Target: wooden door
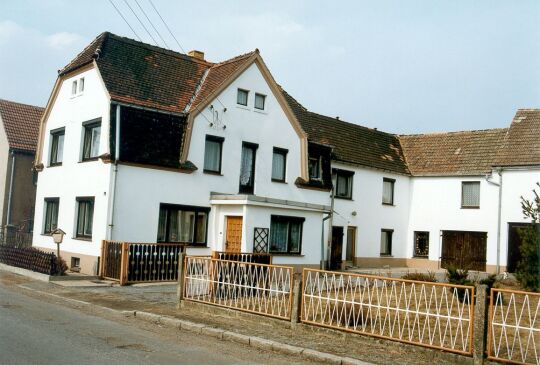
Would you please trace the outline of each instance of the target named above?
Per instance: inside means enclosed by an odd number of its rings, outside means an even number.
[[[237,253],[241,252],[242,231],[243,221],[243,217],[239,216],[226,216],[226,239],[225,246],[226,252]]]
[[[346,261],[350,262],[354,265],[354,260],[356,249],[356,227],[350,226],[347,229],[347,235],[346,256]]]
[[[331,270],[341,269],[342,260],[343,240],[343,234],[344,232],[343,227],[332,227],[332,244],[331,248],[330,267]]]
[[[486,269],[487,232],[455,231],[443,231],[442,244],[441,267],[446,268],[452,266],[461,269],[483,271],[487,270]]]

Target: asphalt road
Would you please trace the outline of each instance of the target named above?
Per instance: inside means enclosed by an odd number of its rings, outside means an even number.
[[[66,306],[61,300],[56,300],[29,293],[18,287],[0,281],[0,365],[23,364],[76,364],[80,365],[93,364],[243,364],[307,364],[312,362],[272,352],[264,352],[243,345],[211,338],[206,336],[160,327],[154,324],[144,324],[139,321],[120,317],[112,319],[106,315],[97,315]]]

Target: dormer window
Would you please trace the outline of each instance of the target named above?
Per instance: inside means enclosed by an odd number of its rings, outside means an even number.
[[[73,81],[72,82],[71,96],[76,96],[82,94],[84,90],[85,82],[84,76],[83,78],[77,79]]]
[[[254,107],[259,110],[264,110],[265,108],[265,100],[266,96],[261,94],[256,93],[255,96],[255,102]]]
[[[238,89],[237,96],[237,103],[238,105],[247,106],[248,104],[248,95],[249,91],[242,89]]]
[[[309,160],[309,176],[311,180],[321,180],[322,178],[321,163],[321,158],[319,157],[310,157]]]

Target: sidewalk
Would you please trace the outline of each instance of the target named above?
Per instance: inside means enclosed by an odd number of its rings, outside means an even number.
[[[26,289],[34,290],[89,303],[120,311],[130,312],[162,324],[158,317],[163,316],[199,324],[204,327],[219,328],[218,333],[223,330],[249,337],[255,337],[279,343],[329,354],[380,364],[393,364],[398,362],[402,365],[415,364],[450,364],[457,362],[447,362],[448,354],[443,358],[438,355],[438,351],[427,352],[420,347],[383,341],[371,337],[300,325],[293,329],[290,322],[278,320],[256,315],[187,302],[182,309],[176,309],[176,285],[172,284],[147,286],[79,287],[63,287],[53,284],[34,281],[29,281],[19,286]],[[327,361],[331,363],[346,364],[347,362]]]

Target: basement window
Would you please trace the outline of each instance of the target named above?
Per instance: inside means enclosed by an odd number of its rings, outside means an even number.
[[[415,231],[414,234],[414,257],[427,258],[429,254],[429,232],[425,231]]]
[[[72,271],[76,271],[80,270],[80,258],[78,257],[71,257],[71,264],[70,268]],[[73,270],[74,269],[76,270]]]

